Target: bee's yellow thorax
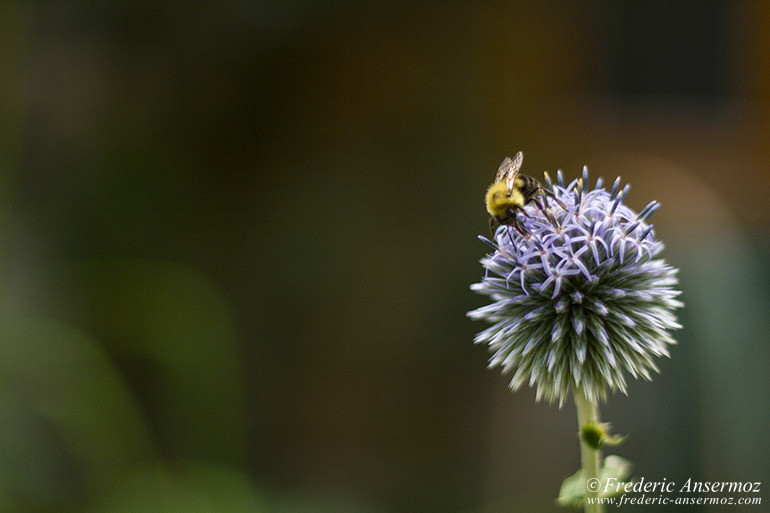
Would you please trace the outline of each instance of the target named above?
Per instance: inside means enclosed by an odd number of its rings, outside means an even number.
[[[509,197],[505,183],[501,181],[493,184],[488,188],[485,198],[486,208],[489,214],[496,217],[505,217],[508,209],[514,206],[523,206],[524,200],[523,196],[519,190],[514,188]]]

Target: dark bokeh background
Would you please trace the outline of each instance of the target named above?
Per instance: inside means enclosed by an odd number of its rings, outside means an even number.
[[[633,382],[628,397],[612,395],[602,415],[630,439],[615,452],[635,462],[635,477],[651,481],[760,481],[770,487],[768,433],[770,237],[770,143],[770,8],[758,2],[513,2],[468,3],[231,1],[183,3],[139,1],[5,2],[0,9],[0,413],[0,510],[11,512],[451,512],[554,511],[559,484],[579,467],[574,408],[535,403],[532,390],[510,394],[505,377],[485,369],[487,353],[471,343],[477,329],[464,313],[484,303],[467,288],[482,275],[478,260],[486,250],[475,236],[488,230],[482,195],[503,157],[522,149],[529,174],[560,168],[573,179],[587,163],[593,176],[622,177],[634,185],[627,202],[637,210],[655,198],[664,204],[654,219],[669,261],[681,269],[684,331],[654,382]],[[660,511],[742,511],[741,507],[658,507]]]

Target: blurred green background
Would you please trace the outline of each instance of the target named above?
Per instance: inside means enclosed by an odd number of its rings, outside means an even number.
[[[637,210],[655,198],[664,204],[654,219],[668,261],[680,268],[684,302],[679,342],[653,382],[632,382],[629,397],[613,395],[602,410],[617,432],[631,435],[615,452],[633,461],[637,480],[760,481],[769,487],[769,389],[770,181],[770,8],[761,2],[331,2],[229,1],[184,3],[136,1],[3,2],[0,11],[0,508],[3,512],[248,512],[431,513],[555,512],[559,485],[579,464],[574,407],[535,403],[532,390],[509,393],[506,378],[486,369],[487,352],[471,343],[480,326],[464,315],[484,302],[467,288],[483,274],[478,261],[487,249],[475,237],[488,231],[482,196],[503,157],[523,149],[528,174],[561,168],[570,180],[587,164],[593,177],[622,178],[634,185],[626,203]],[[743,511],[738,507],[626,507],[632,511]]]

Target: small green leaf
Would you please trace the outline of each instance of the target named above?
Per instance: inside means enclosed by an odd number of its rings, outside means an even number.
[[[628,460],[614,455],[610,455],[605,458],[599,477],[602,483],[600,490],[599,497],[609,497],[617,494],[623,491],[623,487],[631,473],[632,465]],[[584,502],[586,493],[586,483],[582,469],[564,480],[560,489],[557,503],[563,507],[577,507]],[[606,485],[610,479],[613,479],[611,486]]]
[[[560,506],[565,507],[571,506],[576,507],[580,505],[585,498],[586,481],[583,477],[583,471],[579,470],[574,474],[564,480],[561,486],[557,502]]]
[[[603,466],[600,472],[600,478],[604,486],[602,486],[600,496],[605,497],[609,497],[620,494],[623,490],[623,486],[628,481],[624,481],[631,475],[632,464],[627,460],[615,455],[610,455],[605,458]],[[611,487],[607,487],[606,484],[610,478],[616,479]]]
[[[603,423],[589,422],[581,428],[581,439],[592,448],[596,450],[601,449],[604,445],[613,446],[619,445],[625,440],[626,436],[616,435],[609,435],[610,423]]]

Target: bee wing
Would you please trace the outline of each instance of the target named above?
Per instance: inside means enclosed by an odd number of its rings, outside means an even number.
[[[506,157],[501,164],[496,174],[494,183],[500,182],[506,175],[508,171],[512,165],[512,160],[508,157]]]
[[[513,159],[506,157],[500,166],[496,174],[495,183],[502,181],[503,179],[507,179],[511,177],[515,177],[521,167],[523,160],[523,156],[522,152],[518,152]]]
[[[520,151],[516,153],[513,159],[506,158],[498,171],[498,181],[504,179],[509,193],[513,191],[515,179],[523,163],[523,153]]]

